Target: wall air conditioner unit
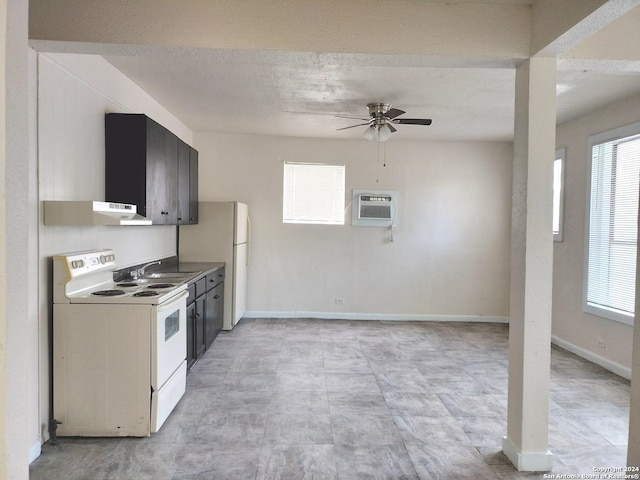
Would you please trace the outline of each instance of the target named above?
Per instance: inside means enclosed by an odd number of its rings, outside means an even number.
[[[352,226],[359,226],[391,227],[396,225],[397,217],[397,200],[398,192],[387,190],[357,190],[353,189],[352,214]]]

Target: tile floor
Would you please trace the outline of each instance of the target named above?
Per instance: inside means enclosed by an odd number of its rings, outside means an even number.
[[[41,456],[30,466],[31,479],[203,480],[402,479],[539,479],[543,473],[517,473],[501,452],[501,440],[506,431],[508,326],[501,324],[482,324],[312,320],[308,319],[245,319],[231,332],[222,332],[188,377],[187,393],[159,432],[148,438],[94,439],[61,437],[56,445],[44,444]],[[553,350],[549,443],[555,457],[553,474],[593,474],[592,467],[625,466],[630,382],[554,346]]]

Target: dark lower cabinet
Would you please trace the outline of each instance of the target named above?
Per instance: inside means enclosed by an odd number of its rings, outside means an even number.
[[[224,282],[222,282],[207,292],[206,297],[205,333],[206,343],[207,348],[209,348],[217,335],[222,330],[223,314]]]
[[[195,347],[196,359],[202,355],[206,349],[205,336],[205,294],[196,299],[195,304],[196,304],[195,323]]]
[[[188,371],[206,350],[210,348],[218,333],[222,330],[224,307],[224,267],[212,272],[189,285],[188,289],[189,293],[187,309],[187,365]]]
[[[187,358],[186,356],[187,364],[187,369],[191,368],[195,362],[196,358],[195,341],[195,313],[196,305],[194,301],[187,306],[186,315],[187,313],[187,321],[186,325],[187,331]]]

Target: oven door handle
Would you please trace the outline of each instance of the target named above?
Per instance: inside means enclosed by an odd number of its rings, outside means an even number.
[[[188,292],[186,290],[173,297],[167,302],[158,305],[158,311],[163,311],[169,309],[174,309],[180,302],[184,302],[186,308],[186,300],[188,296]]]

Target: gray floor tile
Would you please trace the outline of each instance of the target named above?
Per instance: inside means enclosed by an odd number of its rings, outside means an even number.
[[[334,455],[334,447],[331,443],[326,445],[269,445],[264,447],[261,455],[259,469],[256,480],[286,480],[290,479],[311,480],[337,480],[337,474]]]
[[[402,445],[403,443],[400,435],[390,415],[339,414],[337,415],[332,414],[331,417],[333,427],[334,445]]]
[[[314,372],[310,373],[306,372],[300,372],[280,371],[275,378],[274,389],[280,391],[326,391],[327,387],[325,374],[322,372]]]
[[[309,391],[287,390],[281,390],[273,393],[269,410],[272,413],[307,413],[315,415],[327,415],[330,413],[328,396],[326,391]]]
[[[473,395],[465,394],[456,395],[448,394],[439,394],[439,397],[451,414],[456,417],[479,417],[484,416],[493,417],[506,414],[506,410],[504,406],[494,395],[488,394],[477,394]]]
[[[400,392],[385,392],[384,397],[390,412],[394,415],[407,416],[433,416],[437,417],[446,416],[450,416],[450,413],[436,394],[432,393]]]
[[[377,380],[373,373],[326,373],[327,390],[338,392],[342,391],[355,392],[369,392],[367,393],[379,392],[379,388]]]
[[[336,445],[336,461],[339,480],[415,480],[419,478],[408,454],[402,444],[397,445],[368,445],[364,446]]]
[[[394,416],[394,421],[402,437],[405,444],[415,443],[420,444],[428,444],[433,442],[444,445],[456,445],[471,446],[472,444],[465,432],[454,418],[450,417],[432,417],[410,416]]]
[[[260,448],[249,449],[241,447],[227,449],[222,445],[193,443],[186,445],[181,462],[172,480],[211,480],[215,479],[236,480],[243,480],[254,479],[258,469]]]
[[[474,447],[433,444],[425,445],[409,444],[407,449],[420,479],[433,480],[496,480],[497,476]]]
[[[330,411],[332,415],[349,414],[389,415],[390,411],[381,392],[360,392],[356,391],[352,392],[328,392]]]
[[[330,416],[326,414],[297,413],[293,414],[270,414],[265,429],[265,435],[264,440],[265,444],[312,445],[333,444],[332,426]]]
[[[391,322],[268,318],[242,320],[231,332],[221,332],[211,347],[189,373],[187,392],[158,433],[146,438],[60,438],[56,445],[44,444],[41,455],[30,467],[30,480],[222,479],[226,480],[283,479],[472,479],[543,479],[545,474],[517,472],[501,451],[502,438],[506,433],[508,325],[496,324],[433,322]],[[553,473],[589,474],[594,466],[621,466],[625,464],[630,387],[629,382],[554,345],[551,366],[549,440],[554,459]]]

